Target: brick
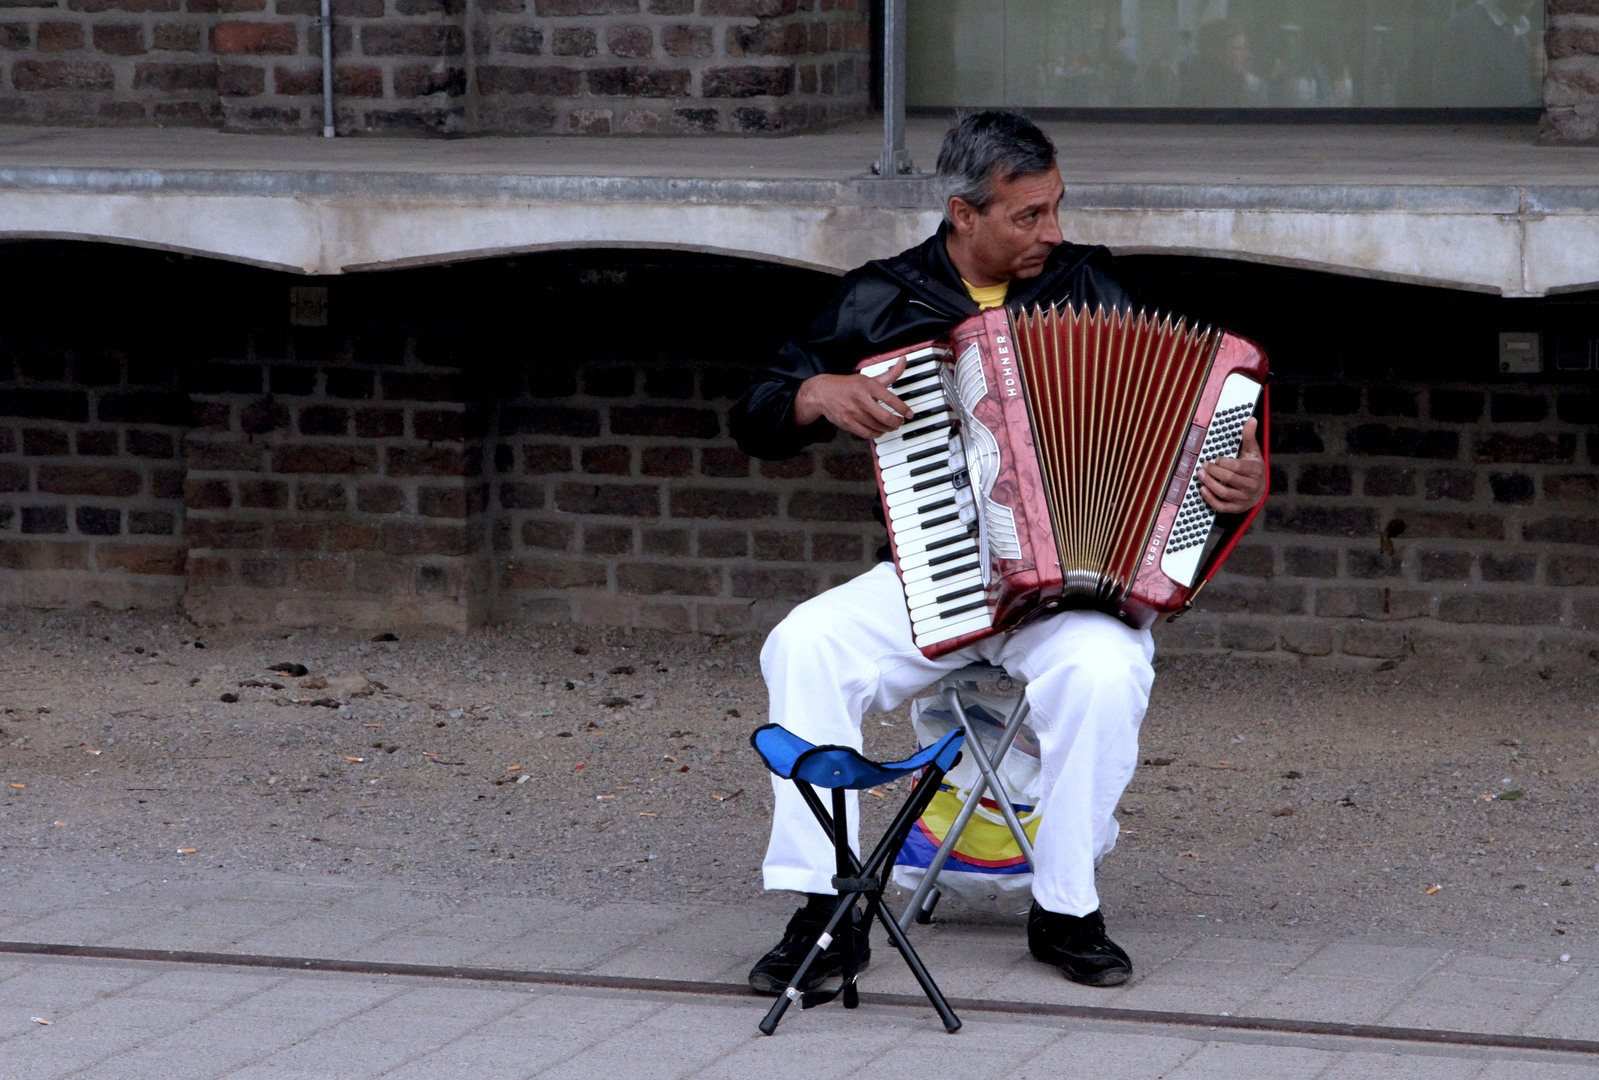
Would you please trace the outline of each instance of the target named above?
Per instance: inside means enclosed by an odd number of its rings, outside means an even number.
[[[501,587],[516,589],[561,589],[585,587],[604,587],[607,582],[607,572],[603,563],[583,562],[572,560],[515,560],[505,564],[501,573]]]
[[[0,454],[8,454],[15,453],[17,448],[15,430],[9,427],[0,427]]]
[[[355,433],[358,437],[367,438],[397,437],[403,435],[405,419],[403,410],[395,409],[360,409],[355,411]]]
[[[639,10],[639,0],[534,0],[535,13],[540,16],[574,16],[635,13]]]
[[[620,591],[628,593],[712,596],[721,594],[721,574],[712,568],[672,563],[639,563],[620,564],[616,571],[617,586]]]
[[[130,429],[125,432],[124,440],[127,452],[133,456],[151,459],[170,459],[176,456],[174,437],[170,433],[134,429]]]
[[[106,92],[115,89],[115,78],[112,68],[104,62],[71,59],[67,60],[17,60],[12,65],[12,82],[17,90],[25,92],[56,90]]]
[[[1479,561],[1479,573],[1482,581],[1503,582],[1529,582],[1535,579],[1537,566],[1537,556],[1526,554],[1504,555],[1484,554]]]
[[[430,410],[417,410],[413,413],[412,424],[414,438],[430,441],[462,441],[477,434],[478,421],[476,417],[460,411]]]
[[[256,588],[274,588],[286,586],[289,579],[288,566],[283,560],[274,558],[246,558],[239,561],[239,579],[242,584]]]
[[[316,436],[341,436],[347,433],[349,422],[349,413],[347,409],[329,406],[310,406],[300,410],[298,429],[301,434]]]
[[[1477,439],[1473,449],[1474,460],[1487,463],[1521,463],[1538,464],[1569,463],[1574,459],[1576,451],[1576,436],[1541,434],[1518,436],[1495,433]]]
[[[1557,586],[1599,586],[1599,558],[1587,556],[1563,555],[1551,555],[1548,561],[1546,573],[1549,584]]]
[[[404,511],[406,499],[404,490],[394,485],[359,485],[356,490],[356,506],[361,512],[385,514]]]
[[[1349,495],[1352,490],[1352,474],[1348,466],[1340,465],[1311,465],[1301,470],[1296,486],[1297,492],[1301,494],[1323,496],[1338,496]]]
[[[778,461],[762,461],[760,465],[760,473],[762,477],[778,479],[797,479],[811,476],[814,470],[814,460],[809,454]]]
[[[287,430],[290,424],[290,414],[287,408],[269,398],[250,403],[240,410],[240,430],[247,434],[264,434],[279,430]]]
[[[1488,478],[1495,503],[1520,504],[1532,502],[1534,495],[1534,483],[1532,477],[1522,474],[1493,474]]]
[[[1433,551],[1421,553],[1417,561],[1419,581],[1468,581],[1471,575],[1472,557],[1468,552]]]
[[[455,67],[439,69],[429,65],[410,65],[392,68],[393,95],[398,98],[415,98],[441,94],[451,97],[464,95],[467,90],[467,73],[465,69]]]
[[[190,469],[198,471],[255,471],[261,469],[264,461],[264,448],[260,444],[187,440],[184,445],[184,454]]]
[[[551,51],[553,55],[569,57],[592,57],[598,53],[597,35],[593,29],[585,27],[566,27],[557,29],[551,34]]]
[[[1278,420],[1273,420],[1270,427],[1270,449],[1272,453],[1285,455],[1305,453],[1322,453],[1326,448],[1315,424],[1307,422],[1293,422]]]
[[[498,495],[501,507],[507,509],[536,509],[544,507],[544,485],[535,483],[511,482],[501,482]]]
[[[87,394],[76,391],[19,390],[7,389],[0,410],[8,416],[35,419],[49,419],[73,422],[85,422],[88,418]]]
[[[1202,593],[1197,605],[1207,611],[1219,613],[1249,613],[1269,615],[1299,614],[1305,608],[1303,587],[1288,585],[1267,585],[1234,581],[1217,581]]]
[[[803,561],[805,556],[805,537],[803,533],[793,532],[756,531],[754,535],[754,558],[770,561]]]
[[[862,453],[830,455],[823,459],[823,467],[827,475],[835,479],[847,481],[865,482],[873,480],[875,475],[870,455]]]
[[[640,98],[672,98],[688,96],[692,90],[692,73],[686,69],[663,69],[648,67],[633,66],[587,70],[586,76],[589,93],[596,96]]]
[[[716,413],[710,410],[675,406],[638,406],[634,407],[616,407],[611,410],[611,430],[617,435],[639,435],[678,438],[713,438],[720,434],[720,422]]]
[[[1509,422],[1535,422],[1543,420],[1548,414],[1548,400],[1543,394],[1531,395],[1496,392],[1492,396],[1490,414],[1492,422],[1498,423]]]
[[[0,462],[0,491],[8,492],[27,491],[29,486],[28,471],[26,467],[14,463]]]
[[[493,49],[497,52],[521,55],[539,55],[543,52],[544,36],[541,30],[531,27],[518,25],[496,28],[493,38]]]
[[[598,436],[600,427],[598,410],[559,406],[508,407],[501,411],[501,435],[524,434],[537,434],[582,437]]]
[[[224,558],[212,558],[191,556],[186,562],[186,576],[189,585],[222,584],[232,579],[232,563]]]
[[[264,509],[281,509],[287,506],[288,498],[287,485],[280,481],[248,477],[238,479],[238,502],[241,507]],[[226,483],[221,481],[203,481],[206,483]],[[202,481],[191,480],[187,482],[196,484]]]
[[[678,25],[664,27],[661,34],[662,49],[668,56],[685,57],[706,57],[712,55],[714,48],[711,27],[702,25]]]
[[[631,450],[623,444],[582,448],[581,459],[582,470],[587,473],[614,475],[628,475],[631,471]]]
[[[301,481],[297,487],[297,508],[304,511],[321,512],[342,512],[347,508],[348,502],[346,490],[343,484]]]
[[[120,509],[101,507],[78,507],[75,512],[76,529],[80,534],[100,536],[121,535],[121,513]]]
[[[1593,503],[1599,503],[1599,474],[1562,474],[1545,476],[1543,482],[1544,497],[1547,501]]]
[[[646,447],[641,454],[642,473],[647,476],[666,477],[687,476],[693,470],[693,456],[689,449],[682,447]]]
[[[463,448],[444,446],[417,447],[413,446],[390,446],[386,452],[386,473],[391,476],[447,475],[454,476],[476,476],[481,474],[481,448],[474,446]]]
[[[746,477],[750,475],[751,458],[737,448],[707,448],[701,452],[700,473],[706,476],[723,478]]]
[[[149,472],[151,495],[159,499],[181,499],[184,473],[179,470],[153,469]]]
[[[72,51],[83,48],[85,44],[85,28],[81,23],[61,22],[41,22],[37,27],[36,46],[37,51],[48,54]]]
[[[1379,497],[1409,496],[1415,494],[1415,470],[1409,467],[1399,466],[1373,466],[1365,469],[1362,490],[1367,497]]]
[[[1445,622],[1484,623],[1499,625],[1536,625],[1558,623],[1560,615],[1559,597],[1522,594],[1490,593],[1473,592],[1444,598],[1439,603],[1438,617]]]
[[[643,551],[645,555],[662,556],[687,556],[689,552],[690,533],[686,530],[645,530],[643,534]]]
[[[84,542],[47,542],[0,539],[0,568],[23,570],[67,570],[87,568],[88,545]]]
[[[1360,388],[1356,386],[1308,386],[1302,390],[1303,411],[1311,414],[1350,415],[1359,410],[1360,400]]]
[[[228,480],[189,478],[184,483],[184,502],[187,509],[224,509],[231,508],[233,502],[231,489]]]
[[[748,369],[715,367],[705,369],[701,377],[702,396],[707,400],[723,399],[736,400],[741,397],[749,385],[752,373]],[[707,113],[710,119],[710,131],[715,129],[715,110],[706,109],[692,111]]]
[[[706,69],[702,75],[702,96],[706,98],[748,98],[760,96],[784,96],[793,92],[795,71],[793,67],[742,66]]]
[[[424,486],[417,489],[417,512],[420,516],[465,519],[470,512],[472,499],[471,493],[458,487],[432,487]]]
[[[1484,396],[1481,392],[1435,389],[1429,392],[1430,415],[1433,420],[1457,423],[1470,423],[1481,419],[1484,403]]]
[[[654,486],[602,484],[559,483],[555,489],[555,505],[558,510],[571,513],[623,515],[637,517],[659,517],[659,492]]]
[[[1279,638],[1281,647],[1284,651],[1304,656],[1326,656],[1333,652],[1332,628],[1323,624],[1307,623],[1296,620],[1284,620],[1279,622]]]
[[[794,521],[859,521],[872,519],[879,498],[874,494],[858,494],[799,492],[790,497],[787,515]]]
[[[455,56],[464,52],[464,35],[461,27],[445,25],[392,24],[360,27],[361,52],[366,56]]]
[[[29,428],[22,431],[23,454],[27,456],[68,456],[72,450],[67,432],[53,429],[37,429]],[[80,442],[84,435],[89,433],[79,433]]]
[[[282,550],[303,551],[318,551],[326,547],[327,529],[324,523],[302,520],[300,521],[280,521],[273,523],[271,533],[271,546]]]
[[[735,596],[768,599],[804,600],[817,593],[813,572],[808,570],[794,569],[772,570],[735,569],[731,573],[731,593]]]
[[[1418,394],[1413,391],[1400,390],[1395,388],[1376,386],[1370,386],[1367,390],[1368,411],[1375,416],[1389,416],[1416,417],[1420,415]]]
[[[1355,537],[1373,536],[1377,533],[1378,519],[1376,510],[1370,507],[1348,506],[1310,506],[1286,507],[1269,504],[1266,509],[1266,530],[1271,531],[1293,532],[1304,534]]]
[[[530,475],[543,475],[570,472],[572,468],[573,448],[562,444],[525,444],[522,448],[524,472]]]
[[[1580,392],[1562,393],[1557,396],[1557,416],[1562,422],[1570,424],[1591,425],[1599,424],[1599,392]]]
[[[257,521],[189,517],[184,520],[184,535],[189,538],[190,549],[256,549],[260,547],[265,531],[264,523]]]
[[[724,49],[727,55],[735,57],[754,56],[792,56],[804,53],[809,45],[809,32],[805,23],[760,23],[753,26],[743,25],[730,26],[726,32]]]
[[[1252,621],[1229,621],[1218,626],[1218,642],[1221,648],[1239,652],[1268,652],[1276,649],[1278,636],[1274,626]]]
[[[327,549],[332,552],[345,552],[376,549],[379,538],[379,530],[376,526],[344,523],[333,523],[328,529]]]
[[[76,453],[81,456],[115,456],[117,452],[117,435],[116,431],[101,430],[83,430],[76,433],[75,446]],[[53,451],[44,451],[28,448],[30,432],[24,431],[24,454],[51,453],[56,454],[65,454],[65,448]],[[49,435],[56,436],[63,445],[66,441],[64,433],[50,432]]]
[[[1524,541],[1592,545],[1599,545],[1599,518],[1582,518],[1559,516],[1523,523],[1521,532]]]
[[[535,519],[530,519],[523,523],[520,535],[523,546],[554,550],[568,550],[572,545],[575,530],[573,525],[567,523]]]
[[[694,0],[648,0],[647,9],[651,14],[664,15],[681,15],[692,14],[694,9]]]
[[[377,466],[377,449],[367,445],[335,443],[282,445],[271,448],[272,471],[287,474],[343,474],[373,472]],[[394,475],[393,456],[397,448],[390,448],[390,474]]]
[[[1298,547],[1288,547],[1283,552],[1285,571],[1291,577],[1332,578],[1337,576],[1338,553],[1332,550]]]
[[[152,48],[159,51],[180,52],[199,52],[201,47],[201,28],[194,25],[170,24],[157,24],[152,31]]]
[[[633,530],[631,526],[610,526],[589,523],[584,525],[581,546],[583,551],[593,554],[631,554],[633,550]]]
[[[191,366],[186,373],[185,382],[192,392],[204,394],[223,394],[230,393],[259,394],[262,390],[262,367],[251,364],[205,363]]]
[[[382,526],[381,550],[393,554],[407,555],[418,554],[463,555],[470,552],[470,535],[464,525],[416,524],[405,522],[389,522]]]
[[[1367,424],[1353,427],[1347,434],[1347,445],[1351,453],[1363,455],[1450,459],[1457,457],[1459,452],[1459,436],[1457,432],[1396,427],[1380,424]]]
[[[1319,587],[1316,592],[1314,612],[1318,616],[1332,618],[1356,618],[1377,620],[1414,618],[1427,615],[1432,596],[1429,592],[1410,590],[1397,590],[1390,587],[1335,587]]]
[[[172,535],[175,531],[176,521],[173,513],[166,511],[151,511],[129,510],[127,517],[127,532],[132,535]]]
[[[1401,562],[1397,555],[1384,553],[1380,550],[1364,549],[1351,549],[1346,554],[1346,572],[1349,577],[1357,579],[1369,579],[1399,577],[1402,572]]]
[[[96,562],[100,569],[120,569],[132,574],[177,576],[183,574],[188,552],[182,547],[170,545],[107,544],[99,547],[96,552]]]
[[[95,49],[100,52],[120,56],[138,55],[146,52],[144,40],[143,27],[137,24],[98,24],[93,27],[92,39]]]
[[[546,97],[574,97],[580,92],[582,76],[578,70],[569,68],[479,65],[476,76],[479,90],[486,94],[528,94]],[[539,396],[562,396],[553,393]]]
[[[294,566],[294,583],[296,588],[310,593],[333,593],[343,590],[349,575],[349,564],[343,559],[316,558],[298,560]]]
[[[1409,650],[1407,636],[1403,631],[1393,627],[1356,625],[1345,628],[1341,641],[1342,651],[1346,654],[1359,657],[1377,659],[1394,659],[1403,657]]]
[[[799,0],[702,0],[701,9],[702,16],[734,16],[775,17],[794,13],[800,6]]]
[[[440,380],[448,377],[428,376],[407,376],[385,373],[383,380],[384,397],[393,400],[454,400],[446,395],[454,383],[440,385]],[[326,372],[326,390],[329,397],[353,400],[365,400],[375,397],[375,375],[372,371],[344,368],[336,368]]]
[[[186,394],[155,392],[135,392],[130,393],[105,395],[100,399],[98,409],[99,419],[106,422],[143,423],[166,426],[188,426],[193,423],[193,410]]]
[[[140,474],[132,469],[107,466],[72,465],[40,465],[37,474],[37,490],[45,493],[71,495],[127,496],[139,494],[141,486]]]
[[[1496,515],[1415,511],[1407,513],[1398,530],[1389,535],[1402,535],[1409,538],[1503,539],[1505,535],[1504,520]]]
[[[846,533],[817,533],[811,537],[812,559],[817,563],[851,563],[863,559],[862,538],[858,535]]]
[[[1430,470],[1426,478],[1426,499],[1431,500],[1474,501],[1477,475],[1472,470],[1455,469]]]
[[[211,50],[218,55],[292,55],[299,50],[298,29],[292,22],[263,22],[231,21],[217,24],[210,29]],[[364,50],[370,55],[372,50]]]

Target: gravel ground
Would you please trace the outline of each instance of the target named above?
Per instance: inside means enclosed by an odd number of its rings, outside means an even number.
[[[571,627],[402,632],[387,642],[368,633],[196,627],[174,613],[47,612],[0,608],[0,857],[14,870],[163,860],[174,874],[224,867],[357,875],[583,899],[745,899],[756,894],[771,798],[768,779],[746,739],[765,716],[757,640]],[[1232,933],[1417,933],[1550,941],[1594,932],[1599,858],[1599,678],[1484,667],[1377,671],[1192,659],[1162,663],[1143,737],[1143,763],[1121,804],[1122,841],[1100,872],[1104,908],[1111,922],[1196,920]],[[904,711],[867,720],[868,751],[895,757],[911,744]],[[885,822],[892,799],[866,801],[869,836]],[[305,677],[271,670],[273,664],[304,664]]]

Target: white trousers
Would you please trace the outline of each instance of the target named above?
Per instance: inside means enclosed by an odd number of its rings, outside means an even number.
[[[770,720],[814,743],[862,747],[861,726],[864,714],[891,710],[947,672],[981,659],[1026,679],[1031,725],[1040,742],[1043,785],[1042,814],[1036,838],[1033,896],[1045,910],[1082,917],[1100,907],[1094,880],[1095,862],[1113,848],[1119,829],[1113,813],[1137,763],[1138,735],[1153,678],[1151,635],[1098,612],[1073,611],[1034,621],[1011,635],[999,635],[931,661],[915,647],[900,583],[892,564],[885,563],[800,605],[770,633],[760,658],[770,697]],[[836,863],[830,841],[790,782],[773,777],[776,808],[763,873],[765,888],[829,894]],[[856,793],[848,792],[852,844],[859,850]]]

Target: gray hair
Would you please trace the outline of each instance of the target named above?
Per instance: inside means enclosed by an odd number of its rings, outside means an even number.
[[[1017,113],[1000,110],[987,110],[963,115],[944,137],[937,160],[935,186],[944,220],[952,221],[949,207],[951,198],[958,197],[982,213],[986,211],[995,199],[993,178],[1001,174],[1007,182],[1025,176],[1054,170],[1056,159],[1055,145],[1032,121]]]

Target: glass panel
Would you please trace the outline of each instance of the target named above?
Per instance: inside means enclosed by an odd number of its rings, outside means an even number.
[[[912,106],[1151,107],[1521,107],[1541,104],[1544,5],[1537,0],[908,0],[908,101]]]

